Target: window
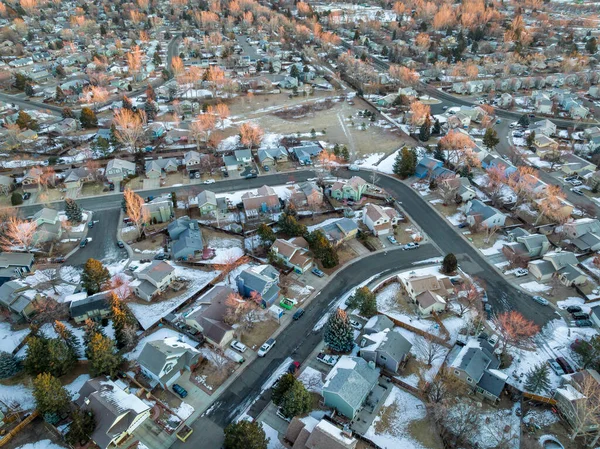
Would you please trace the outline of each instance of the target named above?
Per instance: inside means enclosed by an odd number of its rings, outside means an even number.
[[[387,358],[385,356],[381,355],[380,356],[381,360],[386,361],[387,361]]]
[[[455,369],[454,372],[455,375],[459,376],[460,374],[460,372],[459,371]]]
[[[467,382],[472,383],[473,382],[472,378],[468,377],[466,378]]]
[[[173,369],[174,365],[173,363],[168,363],[170,364],[165,365],[164,370],[165,374],[168,373]]]

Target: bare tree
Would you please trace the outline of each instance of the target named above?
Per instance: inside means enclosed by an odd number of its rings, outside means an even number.
[[[242,144],[246,146],[250,149],[254,146],[258,146],[262,140],[264,133],[262,129],[258,125],[246,122],[241,125],[239,129],[240,135],[240,140]]]
[[[427,366],[431,366],[434,361],[444,357],[447,351],[447,348],[437,342],[430,334],[421,338],[417,338],[414,343],[413,347],[418,355],[424,360]]]
[[[583,380],[576,382],[573,386],[580,394],[581,397],[570,402],[573,409],[572,417],[573,421],[572,425],[573,431],[570,436],[570,439],[573,440],[578,436],[586,433],[589,428],[600,424],[600,384],[590,375],[583,371]],[[600,435],[597,432],[590,447],[594,447]]]
[[[34,307],[36,315],[36,323],[44,323],[57,321],[68,319],[68,308],[66,304],[57,302],[57,301],[49,297],[45,297],[34,302]]]
[[[451,404],[455,402],[457,398],[461,396],[467,392],[467,388],[466,384],[453,374],[449,368],[442,368],[434,379],[432,379],[427,390],[427,398],[430,403],[437,404],[441,403],[446,404]]]
[[[32,249],[37,246],[39,240],[37,234],[37,225],[35,221],[25,221],[13,216],[8,218],[8,220],[4,223],[2,232],[0,235],[0,246],[3,250],[8,252],[21,251],[28,252]]]
[[[128,188],[126,188],[124,192],[124,197],[126,208],[126,212],[128,216],[134,224],[137,230],[138,238],[140,238],[142,233],[143,227],[149,220],[149,212],[144,206],[145,202],[141,197]]]
[[[220,374],[226,373],[230,364],[229,359],[222,354],[218,353],[214,349],[206,353],[206,358],[215,368]]]
[[[482,295],[475,284],[471,283],[467,284],[466,283],[459,286],[455,287],[454,291],[456,299],[456,307],[459,318],[461,317],[467,312],[471,310],[476,310],[481,308],[481,304]]]
[[[126,146],[130,147],[134,152],[137,151],[137,146],[144,134],[144,128],[146,124],[146,114],[142,111],[134,112],[126,108],[122,108],[115,111],[113,118],[113,122],[116,128],[116,136],[119,141]]]
[[[539,327],[533,322],[528,320],[520,313],[516,311],[510,311],[501,313],[493,318],[493,324],[500,336],[501,342],[501,349],[503,353],[508,346],[526,348],[531,347],[533,338],[539,331]]]

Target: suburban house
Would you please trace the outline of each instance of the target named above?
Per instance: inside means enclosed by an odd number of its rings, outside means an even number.
[[[429,157],[424,157],[418,161],[415,171],[415,176],[420,179],[425,179],[423,178],[430,177],[436,179],[442,177],[454,177],[457,175],[453,172],[443,167],[443,162],[433,158]]]
[[[166,196],[159,196],[161,197],[154,198],[148,202],[143,204],[142,207],[144,209],[148,212],[148,223],[161,223],[168,222],[174,215],[173,202],[170,197]]]
[[[62,234],[62,225],[57,211],[49,208],[43,208],[33,216],[32,221],[36,223],[36,227],[34,239],[35,243],[44,243],[58,240]]]
[[[43,170],[38,167],[31,167],[25,174],[21,182],[24,190],[28,190],[39,189],[41,185],[41,179],[43,175]]]
[[[258,149],[258,158],[261,166],[273,166],[280,162],[288,162],[288,153],[285,148],[281,146],[276,147],[263,149]]]
[[[279,272],[273,267],[269,265],[258,265],[246,269],[241,272],[236,279],[236,283],[240,294],[246,298],[255,298],[260,301],[263,308],[267,308],[274,304],[278,298],[280,293],[280,289],[278,284],[279,280]]]
[[[201,163],[203,155],[196,151],[189,151],[184,153],[183,164],[188,173],[194,170],[199,170],[201,167]]]
[[[599,427],[597,419],[585,415],[585,407],[580,405],[589,399],[586,395],[586,391],[597,391],[600,380],[600,375],[595,369],[586,369],[572,374],[565,375],[561,377],[562,385],[556,389],[553,397],[556,401],[556,406],[562,416],[567,422],[573,430],[583,433],[597,432]]]
[[[148,378],[152,380],[154,385],[159,384],[164,390],[172,385],[181,375],[185,370],[192,371],[198,362],[200,356],[200,352],[192,346],[182,341],[179,341],[177,337],[173,336],[160,340],[150,341],[145,344],[137,360],[143,372]]]
[[[584,218],[576,220],[563,224],[563,231],[565,234],[578,249],[582,251],[596,251],[600,249],[600,220],[593,218]]]
[[[550,247],[550,243],[546,235],[540,234],[530,234],[522,228],[515,228],[522,231],[524,235],[509,235],[513,240],[509,243],[503,246],[502,250],[509,260],[515,260],[519,259],[525,261],[541,257],[549,251]]]
[[[312,162],[312,158],[317,157],[322,151],[322,147],[316,143],[312,142],[302,142],[302,145],[292,147],[287,150],[293,152],[300,164],[301,165],[310,165]]]
[[[292,449],[356,449],[358,441],[349,430],[341,429],[326,419],[319,420],[309,415],[302,418],[294,417],[290,423],[285,433],[285,440],[292,444]]]
[[[382,236],[390,234],[393,234],[393,226],[396,226],[401,217],[395,209],[391,207],[383,207],[376,204],[367,204],[363,217],[363,222],[372,233],[376,236]]]
[[[357,176],[354,176],[348,180],[341,181],[337,181],[331,186],[330,191],[331,197],[337,200],[345,200],[360,201],[368,186],[367,182],[363,179]]]
[[[421,315],[427,316],[434,312],[438,313],[446,309],[448,296],[453,290],[453,286],[448,277],[444,276],[437,277],[434,275],[426,275],[424,276],[415,276],[407,278],[399,277],[404,288],[411,298],[411,299],[417,306],[418,310]]]
[[[537,260],[529,262],[528,267],[530,273],[537,279],[543,281],[549,280],[555,275],[559,278],[560,282],[566,286],[579,285],[584,284],[587,280],[586,274],[577,267],[578,261],[574,253],[565,251],[548,252],[544,255],[542,260]]]
[[[170,249],[171,256],[173,260],[184,260],[193,259],[198,253],[202,253],[204,246],[202,235],[198,221],[185,216],[183,216],[170,223],[167,228],[169,236],[171,240]]]
[[[293,268],[296,273],[302,274],[311,268],[313,263],[312,258],[307,255],[308,249],[308,244],[304,238],[300,237],[288,241],[281,239],[275,240],[270,250],[274,257],[288,267]]]
[[[12,278],[21,276],[31,271],[34,259],[34,255],[31,253],[0,252],[0,285],[1,285]]]
[[[600,128],[596,126],[596,127],[588,128],[584,131],[585,137],[587,138],[588,144],[587,144],[589,152],[593,152],[600,148]]]
[[[135,163],[124,160],[118,159],[111,159],[107,164],[105,172],[105,176],[109,182],[113,183],[116,187],[121,182],[127,177],[130,176],[134,176],[136,173],[136,168]]]
[[[80,189],[84,183],[94,181],[94,173],[90,172],[87,168],[83,167],[71,169],[64,172],[62,182],[66,189]]]
[[[560,170],[566,175],[578,175],[582,177],[589,173],[592,173],[596,171],[596,164],[593,163],[576,155],[571,153],[561,155],[561,161]]]
[[[176,172],[178,168],[178,164],[176,158],[165,158],[159,157],[158,159],[145,162],[145,174],[148,179],[157,179],[162,178],[168,173],[172,173]]]
[[[486,228],[491,228],[504,226],[506,218],[504,214],[497,209],[491,206],[484,204],[481,200],[475,199],[468,202],[466,207],[465,212],[469,226],[480,226]]]
[[[558,142],[551,138],[543,134],[536,134],[533,140],[534,147],[538,156],[542,157],[548,153],[555,151],[558,147]]]
[[[537,135],[542,134],[548,137],[555,135],[557,130],[557,126],[551,121],[547,119],[545,119],[536,122],[530,126],[530,130],[534,132]]]
[[[272,187],[265,185],[257,189],[257,193],[247,192],[242,195],[242,201],[246,215],[249,219],[258,217],[260,213],[272,213],[279,212],[281,208],[281,204],[278,196]]]
[[[444,177],[439,183],[445,185],[448,189],[456,191],[455,201],[458,203],[462,202],[466,202],[477,198],[476,190],[471,186],[469,179],[464,177]]]
[[[396,373],[402,364],[408,359],[412,345],[405,337],[389,328],[376,333],[366,334],[361,337],[359,355],[368,362],[373,362],[388,372]]]
[[[340,218],[340,219],[325,224],[317,228],[322,231],[330,242],[335,246],[336,246],[346,241],[356,237],[358,233],[358,225],[354,220],[347,218]]]
[[[381,332],[387,329],[394,329],[394,324],[391,319],[384,315],[379,315],[379,314],[370,318],[367,322],[363,328],[363,333],[368,335]]]
[[[206,339],[212,344],[223,349],[225,349],[234,336],[234,330],[229,324],[225,323],[225,317],[227,313],[228,307],[226,302],[229,297],[235,294],[233,290],[227,286],[218,285],[214,287],[197,300],[198,306],[184,317],[186,324],[202,333]]]
[[[323,190],[315,182],[307,181],[302,183],[293,191],[288,200],[296,206],[296,208],[306,208],[314,210],[320,208],[323,203]]]
[[[113,382],[104,376],[100,376],[86,381],[79,391],[78,396],[73,402],[81,409],[85,411],[89,410],[94,413],[96,426],[90,438],[102,449],[119,445],[127,439],[144,421],[150,417],[151,407],[136,396],[120,387],[117,382]]]
[[[155,260],[151,264],[136,274],[139,283],[135,286],[134,290],[137,296],[147,301],[151,301],[153,297],[160,294],[165,291],[174,279],[174,268],[168,262]]]
[[[591,320],[596,328],[599,329],[600,327],[600,305],[596,305],[591,307],[590,308],[590,313],[589,315]]]
[[[82,299],[72,301],[69,306],[70,317],[78,324],[84,323],[86,319],[90,319],[97,321],[107,316],[111,311],[109,300],[109,292],[100,292]]]
[[[342,356],[327,376],[322,391],[322,395],[326,406],[333,408],[339,413],[352,420],[363,406],[369,394],[375,387],[378,383],[380,371],[376,366],[374,362],[368,362],[361,357]]]
[[[211,191],[205,190],[197,194],[197,198],[198,208],[201,216],[202,215],[214,214],[217,210],[218,205],[215,193]]]
[[[18,280],[12,280],[4,283],[0,287],[0,307],[10,312],[15,321],[28,320],[35,314],[35,306],[37,302],[41,297],[37,292]]]
[[[500,397],[506,383],[507,375],[498,370],[500,362],[494,353],[494,348],[485,339],[481,338],[478,339],[470,338],[465,345],[457,343],[450,352],[447,359],[449,368],[453,374],[468,385],[478,396],[496,403],[500,401]]]

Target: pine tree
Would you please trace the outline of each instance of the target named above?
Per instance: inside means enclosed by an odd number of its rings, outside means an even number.
[[[82,107],[80,114],[80,120],[82,127],[87,129],[92,128],[96,128],[98,125],[98,121],[95,112],[91,108],[87,107]]]
[[[341,156],[343,159],[346,162],[350,160],[350,154],[348,149],[347,146],[344,145],[342,149],[341,150]]]
[[[156,67],[157,69],[162,63],[162,59],[159,52],[157,51],[156,50],[153,56],[153,63]]]
[[[75,118],[75,116],[71,108],[67,107],[64,107],[62,110],[61,114],[63,118]]]
[[[59,103],[64,101],[66,98],[66,96],[64,92],[61,88],[61,87],[57,85],[56,87],[55,100],[55,101]]]
[[[134,317],[124,303],[119,299],[117,295],[113,293],[110,300],[111,312],[111,318],[113,322],[113,327],[115,331],[115,339],[117,343],[117,348],[126,350],[131,349],[136,343],[136,341],[131,341],[130,335],[133,333],[129,332],[136,322]]]
[[[49,367],[49,363],[47,349],[47,339],[43,336],[30,336],[27,341],[27,349],[26,356],[24,360],[24,368],[27,373],[31,375],[36,375],[40,373],[48,371]]]
[[[95,333],[91,338],[87,350],[89,361],[89,365],[90,373],[93,377],[101,375],[105,375],[114,376],[117,372],[123,360],[121,356],[119,355],[114,343],[110,338],[97,333]]]
[[[0,379],[4,379],[12,377],[23,369],[20,359],[14,355],[10,353],[4,351],[0,351]]]
[[[84,327],[84,331],[83,342],[85,349],[85,355],[89,360],[89,345],[92,339],[95,334],[99,334],[105,337],[106,336],[103,328],[99,323],[88,318],[85,320]]]
[[[272,243],[276,240],[276,236],[272,228],[264,223],[262,223],[259,227],[257,231],[257,234],[263,243],[267,244],[271,244]]]
[[[68,391],[62,386],[60,381],[55,377],[48,373],[41,373],[33,380],[33,396],[35,400],[37,409],[42,415],[53,414],[60,414],[68,409],[71,399]]]
[[[68,328],[65,324],[57,320],[53,324],[54,329],[57,334],[66,344],[71,350],[76,358],[79,358],[81,348],[79,339],[72,330]]]
[[[158,107],[156,103],[152,100],[148,99],[145,103],[144,106],[144,110],[146,114],[147,119],[151,121],[155,119],[158,111]]]
[[[530,122],[527,114],[523,114],[519,119],[518,121],[518,125],[525,127],[528,127]]]
[[[39,126],[38,122],[34,119],[25,111],[22,110],[18,112],[17,119],[15,123],[22,129],[28,129],[36,131],[39,130]]]
[[[299,79],[300,73],[298,68],[296,64],[293,64],[290,70],[290,76],[294,78]]]
[[[494,150],[497,145],[498,145],[500,141],[498,137],[497,132],[495,129],[491,128],[487,128],[484,135],[483,140],[483,144],[490,150]]]
[[[404,147],[396,157],[393,169],[394,173],[403,178],[405,178],[414,175],[416,169],[417,161],[417,156],[415,150]]]
[[[91,410],[85,410],[76,409],[71,415],[72,422],[69,426],[69,430],[65,436],[66,441],[72,446],[82,446],[89,441],[96,426],[94,415]]]
[[[396,154],[393,167],[393,173],[399,176],[401,172],[402,168],[402,151],[400,151]]]
[[[438,119],[436,118],[434,122],[432,133],[435,135],[439,135],[441,131],[441,125]]]
[[[284,395],[281,404],[282,411],[283,415],[289,418],[305,414],[312,410],[312,397],[310,393],[300,381],[294,379],[294,382]]]
[[[320,260],[325,268],[331,268],[335,266],[339,263],[339,260],[336,249],[321,230],[317,230],[307,235],[306,237],[310,246],[310,248],[313,253],[314,257]]]
[[[233,423],[227,426],[225,429],[224,449],[267,449],[269,440],[266,435],[260,423],[256,421],[252,422],[247,420],[240,420],[239,422]]]
[[[68,219],[72,223],[81,223],[83,217],[81,209],[77,203],[71,198],[65,198],[65,213]]]
[[[46,348],[48,363],[48,372],[54,376],[59,377],[65,375],[75,364],[77,360],[77,356],[73,349],[64,341],[60,338],[54,338],[47,341]]]
[[[420,128],[419,135],[419,139],[424,142],[425,142],[430,139],[431,131],[430,133],[431,126],[431,122],[428,116]]]
[[[531,131],[529,135],[528,135],[526,139],[526,143],[528,147],[532,147],[534,146],[536,134],[535,131]]]
[[[353,329],[350,324],[349,319],[345,311],[339,308],[331,314],[325,326],[324,339],[325,343],[333,350],[337,352],[349,352],[352,348],[354,344],[353,339]]]
[[[85,264],[83,270],[81,277],[82,286],[87,290],[88,293],[93,294],[99,292],[110,278],[110,274],[107,268],[98,260],[90,258]]]
[[[442,272],[446,274],[449,274],[455,271],[456,271],[457,267],[458,267],[458,263],[455,255],[451,253],[448,253],[444,258],[442,264]]]
[[[336,143],[333,148],[333,153],[336,157],[340,157],[341,156],[341,152],[339,144]]]
[[[547,364],[543,362],[531,368],[531,370],[527,373],[525,386],[526,390],[532,393],[546,392],[551,390],[552,386],[549,377],[549,368]]]
[[[282,402],[284,397],[287,392],[297,380],[293,374],[287,373],[282,376],[279,379],[276,386],[273,389],[271,398],[274,404],[279,406]]]
[[[133,109],[133,105],[130,99],[125,95],[124,94],[122,101],[122,107],[125,109],[131,110]]]

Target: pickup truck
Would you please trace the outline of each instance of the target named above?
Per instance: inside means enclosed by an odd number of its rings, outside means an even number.
[[[339,356],[330,355],[320,352],[317,356],[317,360],[327,365],[334,366],[338,360]]]

